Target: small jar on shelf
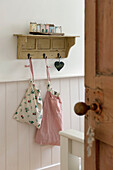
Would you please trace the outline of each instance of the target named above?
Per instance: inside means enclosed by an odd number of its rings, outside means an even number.
[[[49,33],[55,33],[55,29],[54,24],[50,24],[49,27]]]
[[[30,22],[30,32],[36,32],[37,30],[37,23],[35,22]]]
[[[45,32],[48,33],[49,33],[49,24],[45,24]]]
[[[60,26],[55,26],[55,33],[62,33],[62,27]]]
[[[41,32],[44,33],[45,33],[45,24],[41,24]]]
[[[37,32],[40,32],[41,30],[41,24],[37,24]]]

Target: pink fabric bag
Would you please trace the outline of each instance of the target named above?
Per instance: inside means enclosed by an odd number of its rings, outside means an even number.
[[[46,95],[43,104],[43,117],[41,127],[40,129],[37,129],[36,136],[36,142],[41,145],[60,145],[60,140],[59,131],[63,130],[62,129],[62,103],[59,97],[59,94],[55,91],[53,91],[50,85],[50,79],[48,67],[47,62],[46,60],[46,67],[48,82]]]

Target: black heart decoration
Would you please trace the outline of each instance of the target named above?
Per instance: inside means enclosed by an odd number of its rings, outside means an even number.
[[[64,67],[64,63],[62,62],[56,61],[54,64],[57,70],[59,71]]]

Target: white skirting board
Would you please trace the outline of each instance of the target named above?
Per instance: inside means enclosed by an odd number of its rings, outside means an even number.
[[[60,163],[56,163],[58,164],[55,164],[41,168],[35,170],[60,170]]]

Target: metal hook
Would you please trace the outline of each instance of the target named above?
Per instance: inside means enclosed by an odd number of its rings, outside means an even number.
[[[59,61],[56,61],[54,64],[54,65],[59,72],[64,66],[64,62],[60,62],[61,57],[60,53],[57,53],[57,58],[59,58]]]
[[[47,55],[46,57],[45,53],[43,53],[43,58],[46,59],[47,59]]]
[[[30,53],[27,54],[29,60],[30,59],[31,59]]]
[[[59,62],[60,64],[60,60],[61,58],[60,53],[57,53],[57,57],[59,58]]]

